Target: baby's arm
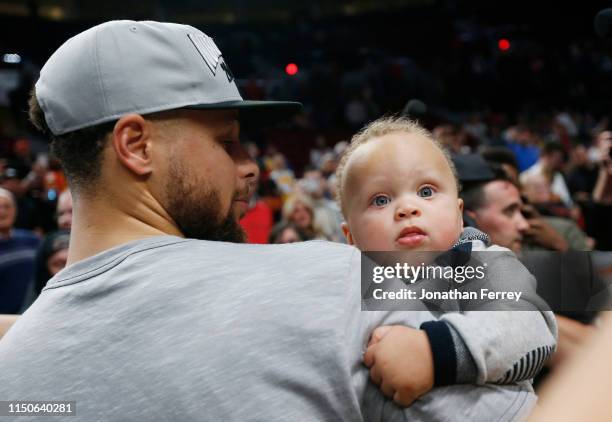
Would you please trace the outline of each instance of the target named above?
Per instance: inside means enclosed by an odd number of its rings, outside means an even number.
[[[476,384],[491,383],[508,384],[533,378],[556,349],[557,329],[554,313],[546,310],[549,306],[535,293],[536,283],[534,278],[510,251],[499,250],[485,257],[489,267],[486,285],[496,291],[516,290],[523,293],[520,300],[500,301],[489,302],[475,301],[463,313],[447,313],[441,316],[440,320],[448,323],[465,344],[476,364]]]
[[[370,376],[373,381],[387,397],[391,398],[400,405],[407,406],[419,397],[432,389],[434,385],[434,361],[428,337],[424,331],[404,326],[383,326],[378,328],[373,332],[364,357],[364,363],[370,370]]]
[[[380,386],[382,392],[387,396],[394,399],[400,405],[407,406],[434,387],[454,384],[475,383],[477,378],[477,368],[468,348],[456,331],[446,321],[430,321],[422,324],[420,329],[397,325],[391,326],[381,326],[373,331],[363,362],[370,370],[370,376],[373,382]]]
[[[464,383],[490,383],[511,384],[534,377],[554,350],[556,343],[556,325],[553,313],[545,310],[543,302],[536,300],[534,279],[510,252],[497,254],[493,267],[503,277],[507,277],[508,269],[512,269],[513,281],[522,292],[532,291],[534,295],[526,294],[524,299],[504,309],[533,309],[529,311],[474,311],[444,314],[438,321],[429,321],[422,324],[419,330],[396,327],[381,327],[375,333],[364,359],[374,381],[380,384],[383,392],[405,406],[434,386]],[[425,352],[425,339],[431,347]],[[430,368],[432,373],[427,374],[426,368]],[[400,344],[403,349],[395,350]]]

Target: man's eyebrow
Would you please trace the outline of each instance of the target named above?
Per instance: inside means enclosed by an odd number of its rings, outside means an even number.
[[[505,207],[504,207],[502,211],[504,212],[509,211],[515,211],[515,210],[520,208],[520,204],[518,203],[513,203],[509,205]]]

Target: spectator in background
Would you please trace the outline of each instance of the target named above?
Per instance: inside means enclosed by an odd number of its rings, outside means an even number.
[[[10,161],[10,166],[17,170],[17,177],[21,179],[25,178],[33,166],[35,160],[31,148],[31,142],[26,138],[20,138],[15,141],[12,149],[13,157]]]
[[[321,164],[319,168],[324,178],[327,179],[335,174],[336,169],[338,161],[337,156],[334,152],[328,152],[321,157]]]
[[[71,230],[72,220],[73,205],[72,196],[70,190],[66,189],[59,195],[57,203],[57,209],[56,213],[57,223],[58,228],[62,230]]]
[[[39,239],[33,232],[14,228],[17,211],[15,199],[12,193],[6,189],[0,188],[0,314],[14,314],[20,311],[24,302],[29,284],[34,272],[34,260],[37,248],[39,244]]]
[[[607,131],[598,137],[598,145],[599,157],[598,161],[599,165],[599,170],[597,180],[593,192],[593,201],[605,205],[612,205],[612,132]]]
[[[248,208],[244,217],[239,221],[246,234],[246,238],[248,243],[264,244],[268,243],[271,231],[274,224],[274,218],[273,211],[264,199],[263,201],[260,196],[261,192],[258,188],[258,192],[251,197]]]
[[[540,213],[547,216],[556,216],[566,218],[572,218],[571,214],[571,210],[562,203],[557,196],[553,194],[550,182],[544,174],[540,173],[532,173],[522,178],[521,182],[522,192],[530,204],[537,208]]]
[[[464,211],[475,223],[478,228],[489,235],[492,243],[509,248],[515,252],[520,252],[523,238],[531,226],[520,212],[523,205],[518,188],[507,180],[498,179],[480,183],[462,191],[460,195],[464,202]]]
[[[56,215],[56,219],[58,230],[51,232],[43,239],[38,248],[34,264],[35,270],[30,290],[25,301],[24,306],[29,306],[40,294],[49,279],[58,272],[65,267],[68,252],[69,236],[72,223],[72,215],[73,205],[71,191],[67,189],[60,194],[57,202]]]
[[[296,194],[289,197],[284,203],[282,211],[283,223],[290,223],[294,224],[303,239],[308,240],[319,239],[326,240],[326,236],[315,223],[315,212],[313,202],[307,195]]]
[[[324,154],[332,150],[327,146],[326,139],[323,135],[318,135],[315,139],[315,145],[310,151],[310,165],[316,168],[320,167],[322,163],[322,158]]]
[[[537,162],[539,154],[539,148],[536,146],[538,141],[537,137],[532,130],[524,126],[515,126],[507,129],[502,136],[506,142],[507,145],[514,154],[518,164],[519,171],[525,171]]]
[[[494,163],[500,166],[510,181],[517,186],[519,185],[519,178],[518,163],[514,154],[508,147],[497,146],[485,148],[481,153],[482,157],[489,163]]]
[[[564,162],[564,153],[561,144],[554,142],[547,142],[541,152],[540,157],[536,163],[520,175],[521,183],[527,178],[535,174],[541,174],[551,181],[551,191],[569,208],[573,207],[573,202],[564,178],[561,172]]]
[[[274,181],[284,198],[285,198],[293,192],[295,183],[295,176],[293,171],[288,167],[285,156],[280,153],[275,153],[268,165],[270,170],[269,178]]]
[[[325,237],[330,240],[344,243],[344,237],[341,227],[342,221],[342,216],[336,202],[324,197],[327,190],[327,182],[322,173],[319,169],[309,167],[304,170],[303,178],[298,181],[298,186],[301,191],[312,199],[312,204],[314,208],[314,222],[316,226],[320,228]]]
[[[451,124],[443,124],[435,127],[432,132],[434,137],[435,138],[440,141],[443,146],[452,154],[459,154],[464,153],[463,148],[463,139],[458,128]]]
[[[285,222],[281,222],[274,227],[270,234],[269,243],[274,244],[281,244],[288,243],[301,242],[305,240],[302,236],[297,228],[293,224]]]
[[[593,248],[594,240],[587,237],[573,220],[566,218],[560,218],[549,215],[545,216],[541,215],[533,205],[524,203],[527,198],[523,197],[522,213],[530,227],[524,231],[521,248],[563,251],[570,249],[581,250],[588,250]],[[515,186],[519,186],[517,178],[518,172],[516,161],[511,160],[508,155],[494,149],[485,150],[483,155],[492,167],[502,171],[497,177],[508,178]],[[542,195],[546,200],[550,200],[550,187],[547,185],[540,189],[546,191],[543,195],[538,188],[533,194],[539,199]],[[532,192],[527,192],[529,197]]]
[[[587,149],[583,144],[578,144],[573,149],[571,154],[567,181],[568,187],[573,198],[577,202],[587,202],[592,199],[592,195],[598,176],[598,172],[597,163],[589,161]]]
[[[69,244],[70,232],[65,230],[58,230],[48,235],[43,241],[40,246],[36,256],[34,279],[34,299],[38,297],[50,278],[51,278],[66,266]]]
[[[0,186],[8,190],[13,194],[17,204],[17,219],[14,224],[14,227],[34,231],[41,234],[54,228],[53,216],[53,212],[57,195],[55,193],[50,197],[47,196],[47,191],[45,182],[48,169],[48,160],[46,154],[40,154],[32,164],[32,168],[27,173],[25,168],[21,172],[14,168],[9,166],[5,167],[0,182]],[[25,178],[19,175],[25,173]]]

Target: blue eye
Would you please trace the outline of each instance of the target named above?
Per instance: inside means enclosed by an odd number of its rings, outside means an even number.
[[[426,186],[419,189],[418,194],[418,196],[426,198],[433,196],[434,192],[433,188],[429,187],[430,186]]]
[[[376,195],[378,196],[374,197],[371,203],[372,204],[378,207],[381,207],[386,205],[390,202],[390,198],[388,196],[384,195]]]

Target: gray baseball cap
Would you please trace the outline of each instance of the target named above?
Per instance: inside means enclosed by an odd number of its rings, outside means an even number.
[[[65,42],[49,59],[43,67],[35,87],[37,98],[52,134],[59,135],[118,119],[122,116],[131,113],[145,114],[180,108],[201,109],[238,109],[241,119],[269,123],[287,118],[301,109],[301,103],[281,101],[247,101],[242,99],[233,76],[220,51],[211,38],[196,28],[186,25],[148,21],[122,21],[107,22],[84,31]]]

